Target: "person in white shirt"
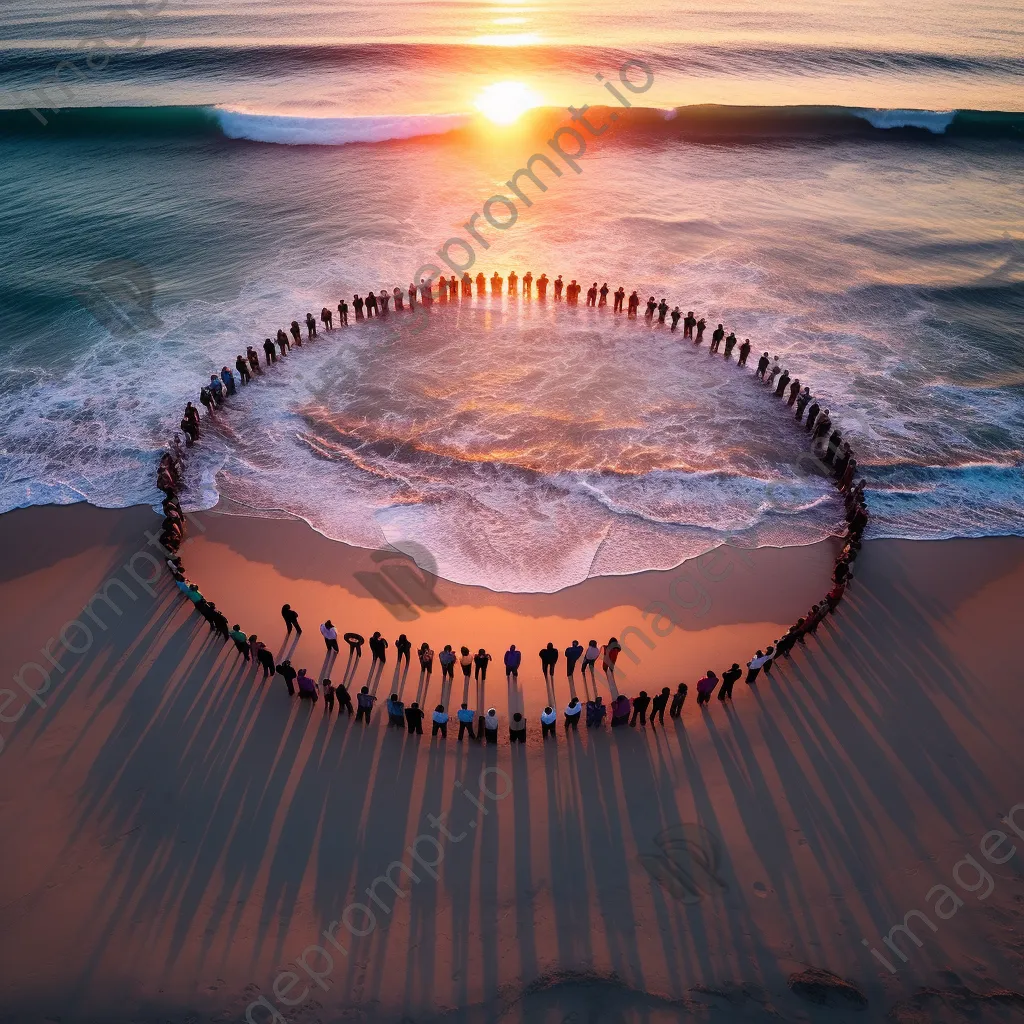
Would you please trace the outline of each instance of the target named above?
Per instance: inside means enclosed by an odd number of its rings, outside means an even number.
[[[760,649],[756,651],[756,655],[748,664],[748,671],[745,682],[748,684],[754,683],[762,668],[767,662],[771,660],[771,655],[765,655]]]
[[[546,739],[549,734],[555,736],[555,728],[557,719],[557,715],[550,706],[546,706],[540,716],[542,727],[542,738]]]
[[[337,630],[329,619],[325,623],[321,624],[320,629],[325,641],[327,652],[332,651],[338,653],[339,649],[337,637],[338,637]]]
[[[578,698],[573,696],[564,711],[565,727],[566,732],[570,729],[577,730],[580,718],[583,708]]]
[[[440,733],[443,739],[447,737],[447,725],[449,717],[446,712],[443,704],[438,704],[435,709],[432,716],[432,737]]]
[[[486,741],[489,744],[497,744],[498,729],[499,723],[497,712],[495,708],[489,708],[484,718],[484,726]]]

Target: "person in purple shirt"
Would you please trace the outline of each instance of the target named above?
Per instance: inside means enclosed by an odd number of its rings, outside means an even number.
[[[516,649],[515,645],[510,645],[509,649],[504,656],[504,663],[508,679],[518,679],[518,671],[521,661],[521,652]]]

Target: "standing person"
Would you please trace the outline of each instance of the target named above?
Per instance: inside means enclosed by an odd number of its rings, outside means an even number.
[[[410,706],[405,709],[405,715],[409,734],[423,735],[422,724],[424,713],[415,700]]]
[[[238,652],[242,655],[245,662],[249,662],[251,654],[248,637],[240,628],[239,624],[234,624],[229,634],[234,643]]]
[[[371,664],[371,672],[375,665],[379,662],[383,669],[386,662],[386,650],[390,643],[378,632],[373,633],[369,641],[369,644],[373,657]]]
[[[561,300],[564,284],[561,275],[558,275],[553,286],[554,298],[557,302]]]
[[[518,296],[518,276],[514,270],[509,273],[508,280],[508,296]]]
[[[696,328],[696,336],[694,340],[695,345],[700,345],[703,340],[703,336],[706,329],[706,320],[702,317],[697,321]]]
[[[484,718],[484,727],[486,742],[489,744],[497,744],[497,735],[499,724],[497,712],[495,708],[489,708]]]
[[[790,407],[793,406],[801,390],[801,383],[799,379],[793,379],[789,386],[789,396],[786,404]]]
[[[404,311],[404,295],[402,290],[399,286],[395,286],[392,291],[395,311],[398,312]]]
[[[432,668],[434,656],[434,652],[429,646],[427,642],[423,642],[418,651],[418,656],[422,675],[429,679],[432,673]]]
[[[356,320],[360,321],[364,319],[364,301],[358,294],[354,294],[353,299],[353,304]],[[413,287],[410,285],[410,297],[413,293]]]
[[[623,725],[628,723],[630,713],[631,701],[625,694],[621,693],[612,701],[611,708],[611,725],[614,727]]]
[[[682,315],[678,305],[672,309],[671,318],[672,324],[671,329],[673,332],[677,329],[679,321]]]
[[[513,714],[509,729],[511,743],[525,743],[526,737],[526,722],[521,713],[517,712]]]
[[[763,666],[769,658],[767,658],[762,650],[758,649],[754,658],[748,664],[748,671],[745,682],[752,685],[756,680]]]
[[[444,705],[439,703],[434,710],[432,717],[432,737],[440,733],[443,739],[447,739],[447,725],[449,717],[445,710]],[[455,291],[453,287],[452,292],[454,297]]]
[[[605,674],[614,677],[614,666],[622,647],[615,637],[611,637],[608,643],[601,649],[602,657],[602,667]]]
[[[363,686],[357,696],[357,703],[356,722],[363,720],[367,725],[370,723],[371,713],[377,698],[369,692],[368,686]]]
[[[475,710],[469,709],[467,703],[462,703],[457,714],[457,719],[459,724],[458,741],[462,740],[465,733],[468,732],[470,740],[476,739],[474,732],[473,725],[475,718]]]
[[[239,354],[236,358],[235,366],[239,374],[240,379],[243,385],[247,385],[251,379],[251,370],[246,358]]]
[[[385,705],[388,718],[388,726],[397,728],[401,730],[405,728],[405,707],[403,702],[399,698],[397,693],[393,693],[386,701]]]
[[[745,367],[747,362],[747,359],[751,350],[751,347],[749,339],[745,339],[739,350],[738,366]]]
[[[573,696],[564,711],[564,726],[566,733],[570,728],[574,731],[577,731],[579,722],[583,709],[582,705],[577,697]]]
[[[294,340],[294,344],[298,347],[301,347],[302,342],[301,329],[297,320],[292,320],[290,327],[290,334]]]
[[[717,675],[713,671],[709,669],[704,677],[697,681],[697,701],[698,705],[707,704],[709,701],[718,683]]]
[[[467,647],[463,646],[460,649],[459,665],[462,669],[465,683],[468,685],[470,678],[474,660]]]
[[[598,292],[597,283],[596,280],[587,291],[586,305],[589,307],[595,307],[597,304],[597,296]]]
[[[775,356],[771,365],[767,376],[765,380],[766,385],[770,388],[773,387],[776,378],[782,370],[782,368],[779,362],[779,357]]]
[[[252,374],[263,374],[260,366],[258,353],[252,345],[248,345],[246,351],[246,356]]]
[[[316,320],[312,313],[308,311],[305,319],[307,327],[307,336],[309,340],[317,336],[317,329]]]
[[[331,679],[326,677],[322,680],[324,700],[324,710],[325,714],[333,712],[335,705],[335,689]]]
[[[651,721],[652,727],[657,720],[664,726],[664,714],[670,699],[671,692],[668,687],[664,687],[661,692],[652,699],[651,712]]]
[[[267,338],[263,344],[266,360],[266,365],[269,366],[277,361],[276,348],[275,350],[274,342]]]
[[[358,660],[362,655],[362,648],[365,641],[362,635],[351,632],[344,634],[343,638],[349,647],[350,657],[354,655]]]
[[[737,662],[733,664],[730,669],[724,672],[722,678],[722,684],[718,696],[719,700],[723,701],[732,699],[732,693],[734,685],[742,675],[742,671]]]
[[[606,707],[603,703],[602,697],[598,694],[593,700],[588,700],[586,707],[586,723],[588,728],[599,727],[606,713]]]
[[[348,326],[348,303],[343,299],[339,301],[338,308],[340,318],[339,322],[341,326]]]
[[[342,711],[346,712],[350,718],[353,714],[353,707],[350,695],[347,686],[343,683],[339,683],[335,688],[338,700],[338,709],[339,717]]]
[[[670,717],[676,719],[680,717],[685,700],[689,689],[685,683],[680,683],[675,694],[673,695],[670,710]]]
[[[669,306],[664,296],[657,306],[658,314],[658,323],[664,323],[669,310]]]
[[[518,669],[521,663],[521,653],[516,649],[515,645],[510,645],[509,649],[504,656],[504,663],[507,681],[518,680]]]
[[[585,682],[588,669],[589,669],[592,683],[595,679],[594,666],[601,653],[596,641],[592,639],[589,643],[589,645],[585,652],[583,659],[582,676]]]
[[[636,318],[639,307],[640,301],[637,291],[635,289],[630,295],[628,300],[627,315],[630,318]]]
[[[537,282],[538,297],[541,301],[546,299],[546,292],[549,281],[547,275],[542,273]]]
[[[484,298],[486,291],[486,280],[483,273],[479,272],[475,278],[477,297]]]
[[[338,636],[337,631],[332,622],[328,619],[320,626],[320,630],[324,638],[327,652],[339,653]]]
[[[287,636],[291,634],[293,628],[295,629],[297,636],[301,636],[302,630],[298,620],[298,614],[291,608],[290,604],[284,604],[281,609],[281,613],[287,628]]]
[[[795,418],[797,422],[801,422],[805,409],[812,399],[812,397],[808,386],[805,385],[796,401],[796,411]]]
[[[488,663],[493,659],[482,647],[474,657],[474,663],[475,667],[474,676],[475,681],[484,682],[486,677]]]
[[[766,372],[770,362],[769,354],[765,351],[758,361],[756,373],[756,377],[763,381]]]
[[[400,664],[403,658],[407,666],[409,665],[412,646],[406,635],[403,632],[395,642],[396,660]]]
[[[546,706],[541,713],[540,718],[542,729],[542,739],[546,740],[549,735],[556,737],[556,728],[557,716],[551,706]]]
[[[316,704],[318,698],[318,688],[316,680],[307,674],[307,670],[304,668],[299,670],[296,680],[300,699],[309,700]]]
[[[725,341],[724,359],[729,359],[734,348],[737,342],[737,339],[734,332],[730,332]]]
[[[375,293],[371,290],[364,301],[366,314],[367,318],[371,318],[378,315],[378,305]]]
[[[765,674],[770,676],[774,662],[775,652],[775,646],[768,646],[765,651],[765,656],[766,660],[762,668]]]
[[[603,307],[607,305],[607,299],[609,292],[609,288],[607,282],[604,282],[599,291],[600,299],[599,297],[598,307]]]
[[[261,642],[257,641],[257,649],[256,654],[257,660],[263,671],[263,681],[275,674],[276,668],[273,653]]]
[[[632,704],[632,716],[629,723],[631,727],[635,727],[639,717],[640,725],[646,727],[646,721],[647,711],[651,701],[645,690],[641,690],[636,698],[634,698]]]
[[[558,658],[558,653],[553,644],[550,642],[538,653],[542,664],[542,671],[545,681],[549,681],[554,682],[554,671]]]
[[[442,683],[446,680],[453,679],[454,666],[456,661],[456,656],[452,649],[451,645],[446,645],[437,658],[442,669]]]
[[[527,299],[532,298],[532,287],[533,277],[532,272],[528,270],[523,278],[524,294]]]
[[[791,379],[788,369],[784,369],[778,379],[775,392],[774,391],[775,397],[782,397]]]
[[[713,333],[709,352],[717,352],[721,342],[724,339],[725,335],[724,325],[720,322]]]
[[[812,430],[816,419],[821,411],[821,407],[817,401],[813,401],[807,412],[807,416],[805,429],[809,432]]]
[[[277,668],[277,674],[280,674],[286,683],[289,695],[292,696],[296,693],[294,682],[296,678],[297,674],[290,662],[287,658]]]
[[[569,680],[573,680],[575,667],[580,658],[584,655],[585,651],[577,640],[573,640],[571,646],[565,649],[565,654],[567,677]]]
[[[684,339],[688,338],[692,340],[694,327],[695,327],[697,322],[693,311],[691,310],[687,312],[683,322],[684,329],[683,334]]]
[[[625,289],[621,286],[614,292],[613,312],[622,312],[625,298]]]
[[[657,303],[654,296],[649,296],[646,306],[645,318],[649,321],[653,320],[654,313],[657,307]]]

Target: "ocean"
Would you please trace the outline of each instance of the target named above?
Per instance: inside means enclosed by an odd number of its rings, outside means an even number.
[[[0,425],[0,509],[85,501],[110,508],[157,501],[152,466],[204,379],[290,321],[374,289],[404,287],[452,237],[472,245],[477,270],[621,285],[724,324],[806,382],[854,444],[868,487],[872,537],[973,537],[1024,533],[1024,226],[1021,197],[1024,144],[1024,17],[1018,4],[938,4],[895,9],[874,0],[831,9],[803,2],[650,3],[638,14],[617,4],[413,3],[90,3],[8,0],[0,14]],[[366,547],[399,546],[447,579],[508,591],[555,591],[591,576],[667,568],[728,540],[746,545],[807,545],[842,529],[835,495],[799,458],[807,437],[744,374],[665,329],[564,303],[475,298],[416,319],[394,315],[322,336],[239,394],[190,459],[188,506],[303,518],[327,537]],[[527,86],[538,107],[505,129],[481,117],[474,101],[489,84],[510,81]],[[503,229],[477,216],[536,152],[552,159]],[[555,130],[574,126],[570,105],[604,127],[570,163],[549,146]]]

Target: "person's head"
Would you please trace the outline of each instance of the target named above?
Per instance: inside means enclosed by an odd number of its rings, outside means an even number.
[[[516,649],[515,645],[513,644],[511,644],[509,650],[511,651],[515,651]]]
[[[576,647],[580,646],[578,640],[574,639],[572,642],[572,647]]]
[[[758,657],[762,657],[763,655],[763,651],[759,648],[756,652],[756,656]]]
[[[446,652],[451,652],[452,648],[451,649],[451,645],[445,645],[444,650]]]
[[[481,656],[485,655],[485,649],[481,648],[478,652],[478,655]]]
[[[487,718],[494,718],[497,716],[496,709],[490,708],[487,712]]]
[[[377,639],[381,636],[380,635],[379,631],[375,631],[372,636],[373,636],[373,639]]]
[[[331,678],[325,677],[322,681],[325,688],[333,686]]]
[[[598,705],[603,704],[603,699],[602,697],[599,693],[596,697],[595,702]]]
[[[552,642],[548,642],[546,649],[549,650],[553,650],[554,646]]]
[[[398,701],[398,697],[397,693],[393,693],[390,698],[391,702],[396,702]]]
[[[232,627],[233,631],[238,632],[240,632],[240,625],[236,623]]]
[[[670,694],[670,690],[669,687],[663,687],[661,692],[662,696],[666,696]]]
[[[469,650],[467,647],[463,646],[460,648],[460,652],[462,656],[468,656],[469,654]]]
[[[639,694],[640,699],[641,698],[647,698],[647,694],[645,690],[641,690]]]
[[[440,703],[436,706],[435,711],[443,713],[444,711],[444,705]]]
[[[677,692],[684,693],[687,688],[685,683],[680,683],[677,688]]]
[[[522,720],[522,716],[520,712],[516,712],[513,716],[513,720],[518,723]]]
[[[731,667],[732,670],[737,670],[740,668],[739,667],[738,663],[733,663]]]
[[[367,686],[363,686],[360,691],[360,693],[365,695],[369,693],[368,687]]]
[[[306,670],[307,669],[303,668],[298,670],[298,675],[301,676],[305,676],[306,674]]]
[[[461,707],[461,710],[468,710],[468,706],[467,703],[463,702],[460,707]]]
[[[333,628],[333,624],[331,620],[329,619],[325,621],[325,627],[329,629]]]
[[[589,641],[589,646],[595,647],[597,646],[597,642],[594,638]]]
[[[551,714],[553,709],[549,706],[545,706],[544,711],[545,714]]]
[[[774,644],[773,646],[769,646],[766,651],[766,655],[770,655],[773,654],[774,650]]]
[[[609,645],[616,644],[618,643],[617,639],[613,636],[614,637],[611,637],[609,641]]]
[[[290,604],[285,604],[281,607],[283,612],[287,612],[291,610],[291,608]]]
[[[573,696],[569,702],[569,706],[573,708],[579,704],[579,700],[577,697]]]
[[[419,706],[418,702],[414,701],[413,703],[412,701],[411,708],[414,710],[418,710]]]
[[[420,649],[419,649],[421,653],[425,652],[429,649],[428,644],[428,643],[424,641],[421,645]]]

